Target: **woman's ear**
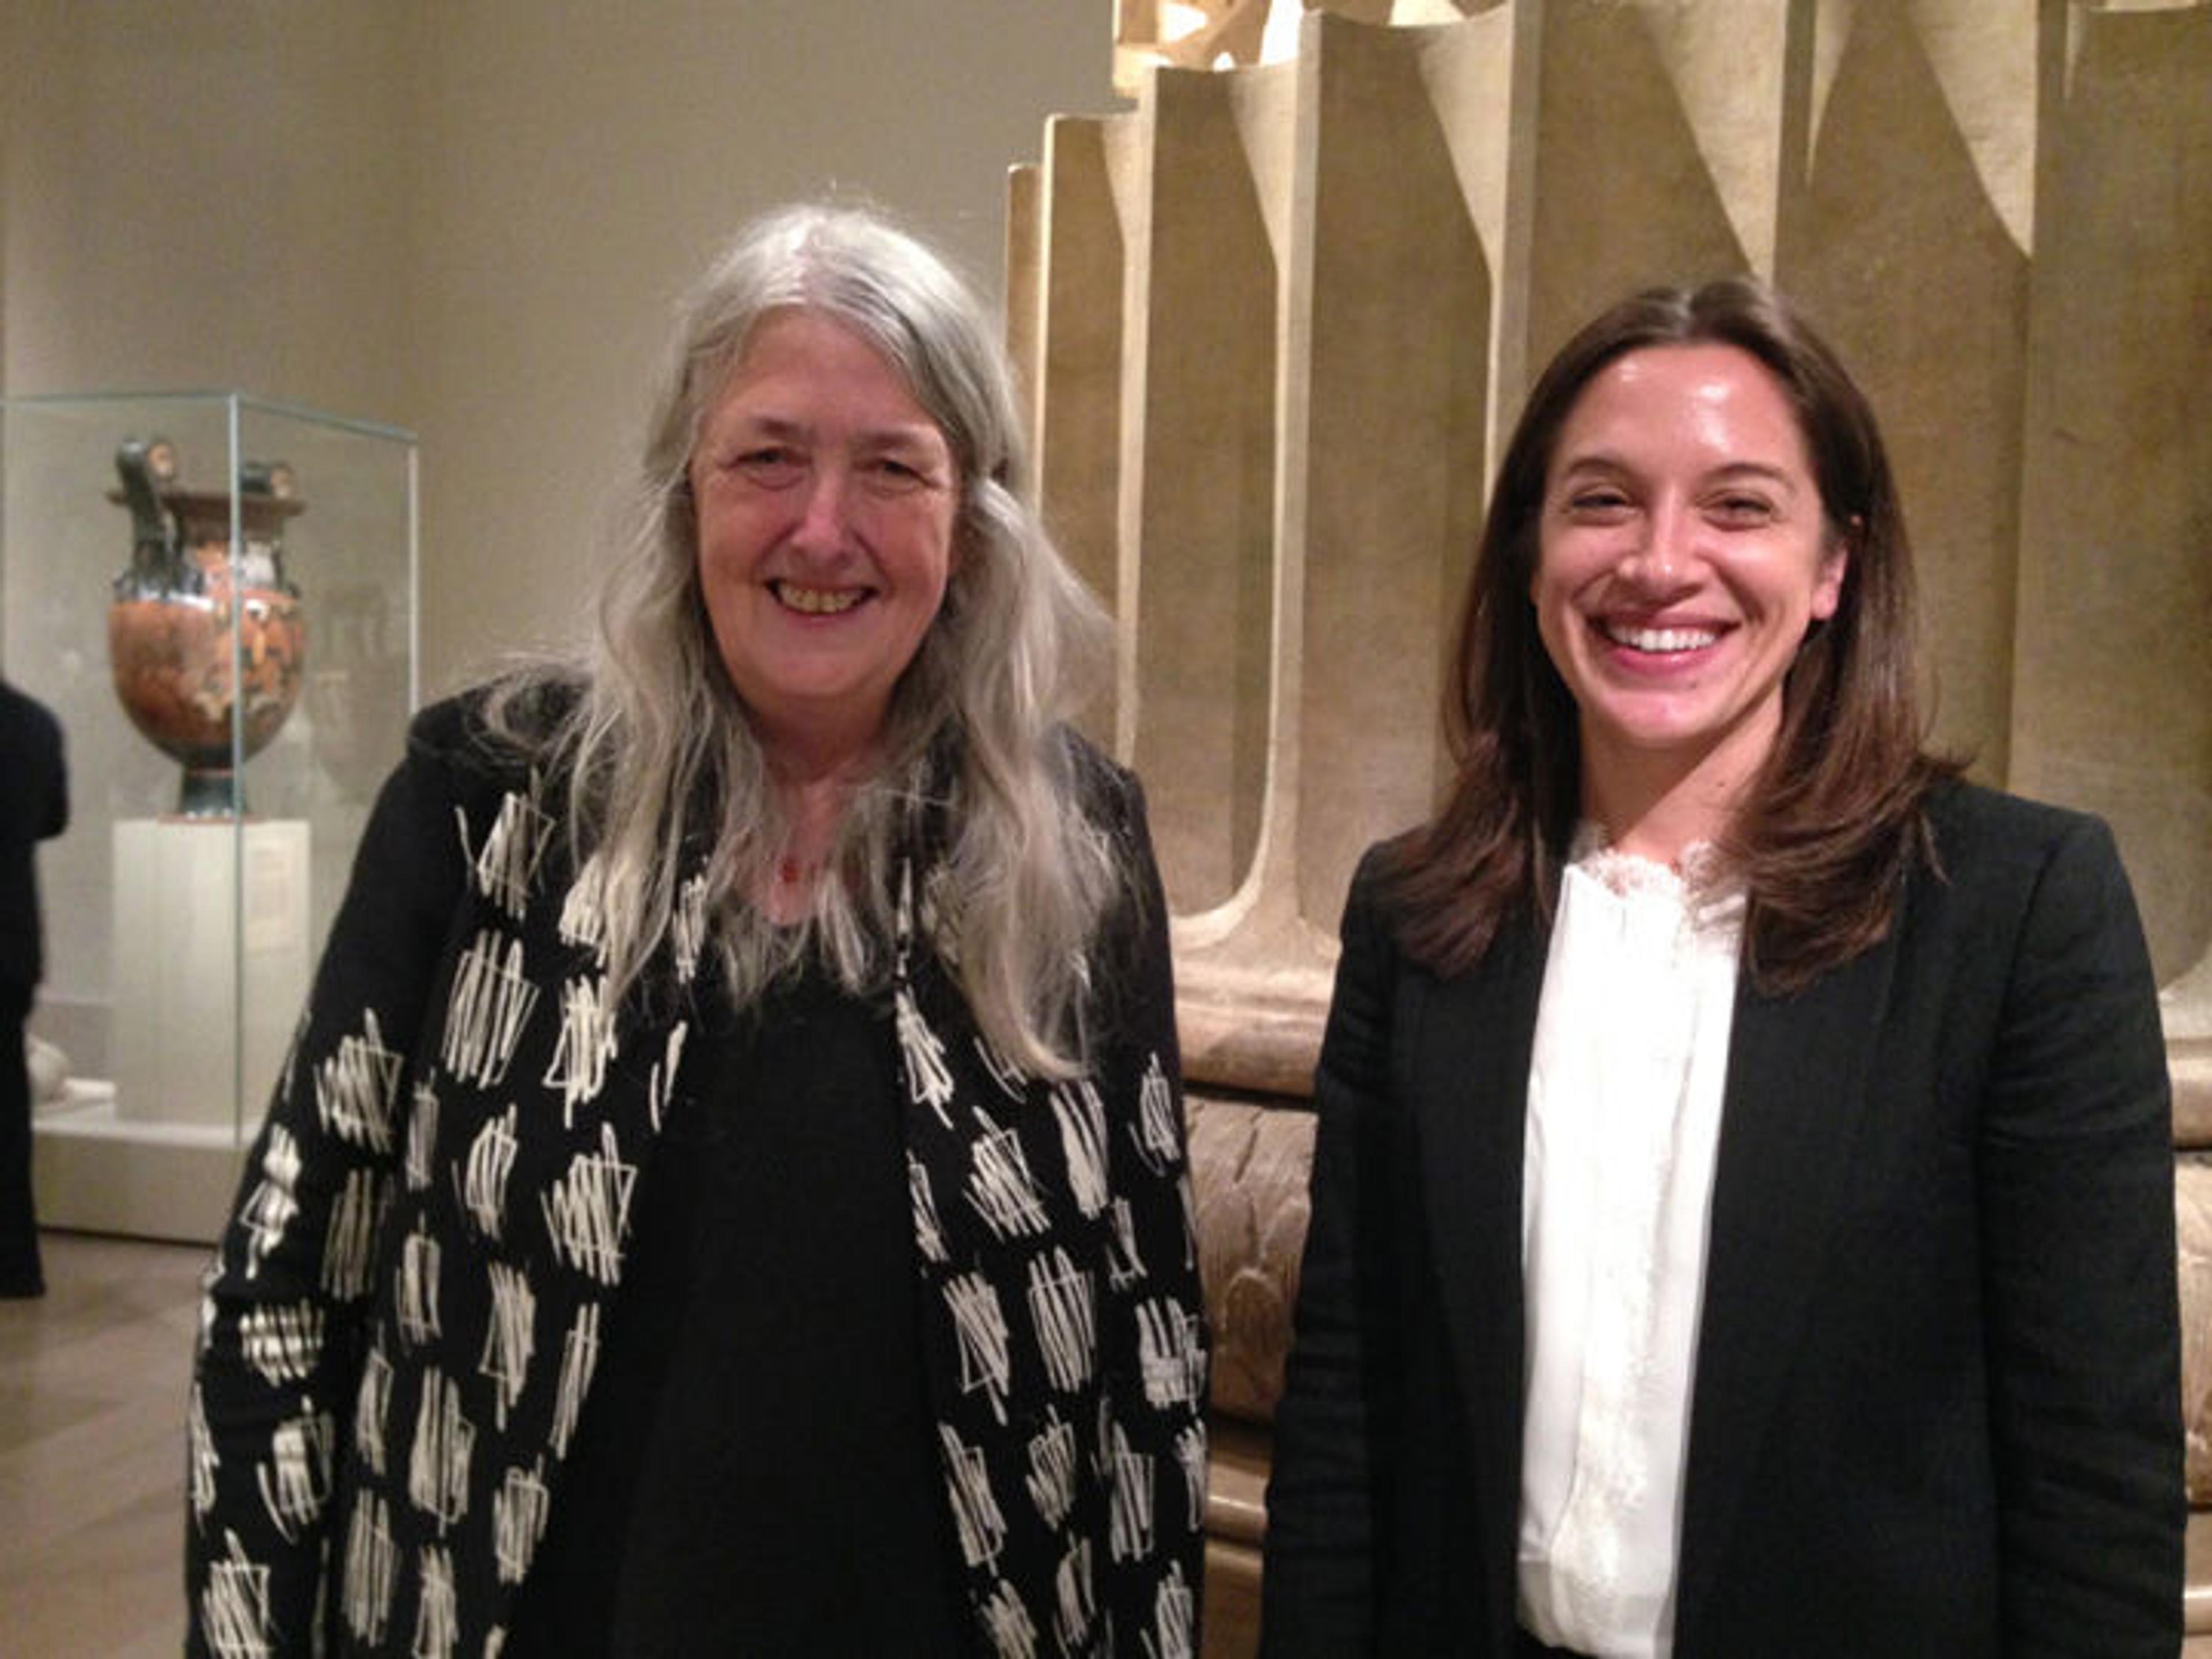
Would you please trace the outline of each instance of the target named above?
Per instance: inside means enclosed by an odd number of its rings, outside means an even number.
[[[1854,514],[1842,532],[1829,538],[1822,556],[1812,599],[1811,615],[1815,621],[1826,621],[1837,610],[1855,547],[1863,533],[1863,520]]]

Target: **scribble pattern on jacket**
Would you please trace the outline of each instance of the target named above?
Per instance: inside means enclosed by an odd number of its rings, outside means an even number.
[[[422,714],[365,833],[351,884],[208,1282],[191,1409],[187,1572],[191,1651],[225,1656],[329,1650],[435,1656],[491,1652],[562,1490],[562,1466],[584,1409],[664,1114],[714,1081],[685,1071],[691,993],[702,985],[701,917],[684,917],[639,995],[607,1006],[594,867],[574,868],[551,808],[561,791],[494,748],[465,701]],[[1054,1086],[1020,1076],[989,1054],[934,947],[927,852],[905,860],[905,933],[883,1039],[897,1049],[930,1399],[948,1507],[983,1651],[1193,1654],[1202,1552],[1206,1353],[1191,1229],[1164,912],[1134,781],[1078,744],[1079,771],[1101,831],[1120,840],[1139,878],[1096,956],[1089,1018],[1106,1032],[1085,1079]]]

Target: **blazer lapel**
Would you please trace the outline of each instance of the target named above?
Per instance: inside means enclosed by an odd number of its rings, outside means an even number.
[[[1876,1025],[1894,974],[1899,921],[1885,941],[1791,998],[1765,997],[1746,986],[1738,993],[1709,1231],[1711,1241],[1692,1400],[1677,1604],[1676,1634],[1695,1630],[1697,1613],[1720,1566],[1768,1423],[1811,1310],[1806,1293],[1836,1218],[1864,1112],[1867,1072]]]
[[[1504,928],[1477,969],[1449,981],[1416,981],[1425,992],[1414,1002],[1395,1063],[1413,1103],[1410,1155],[1416,1160],[1449,1353],[1463,1389],[1461,1401],[1481,1492],[1474,1511],[1483,1518],[1480,1569],[1490,1587],[1490,1604],[1510,1614],[1522,1443],[1524,1341],[1522,1214],[1524,1130],[1528,1070],[1549,935],[1541,927],[1526,926]]]

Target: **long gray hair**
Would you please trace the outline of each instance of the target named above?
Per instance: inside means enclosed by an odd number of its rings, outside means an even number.
[[[599,594],[599,631],[578,662],[508,679],[491,702],[495,729],[527,738],[525,690],[553,677],[581,681],[552,730],[534,740],[568,775],[568,826],[578,867],[594,859],[603,894],[610,996],[627,993],[684,915],[704,915],[730,995],[740,1005],[813,951],[855,990],[882,981],[893,945],[897,858],[926,806],[941,813],[942,851],[931,904],[981,1032],[1006,1058],[1039,1075],[1065,1075],[1080,1066],[1083,957],[1123,878],[1109,843],[1087,823],[1060,726],[1104,653],[1107,628],[1097,605],[1055,550],[1025,496],[1027,459],[1011,375],[998,335],[970,289],[927,246],[866,210],[804,204],[755,220],[714,260],[680,306],[671,356],[652,410],[624,538]],[[702,597],[688,467],[702,422],[766,315],[794,308],[818,313],[855,331],[897,369],[949,442],[957,476],[957,559],[941,608],[893,694],[877,773],[856,792],[802,926],[778,927],[750,900],[770,879],[789,824],[751,726],[714,646]],[[703,842],[704,894],[678,891]]]

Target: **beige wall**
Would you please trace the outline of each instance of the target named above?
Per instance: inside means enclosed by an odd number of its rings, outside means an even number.
[[[1034,153],[1046,114],[1110,106],[1111,0],[6,0],[0,33],[0,389],[10,393],[223,386],[415,428],[422,437],[422,675],[429,694],[501,649],[559,637],[573,626],[595,532],[630,449],[668,302],[726,232],[760,206],[833,188],[883,202],[934,233],[990,288],[1000,283],[1006,167]]]

